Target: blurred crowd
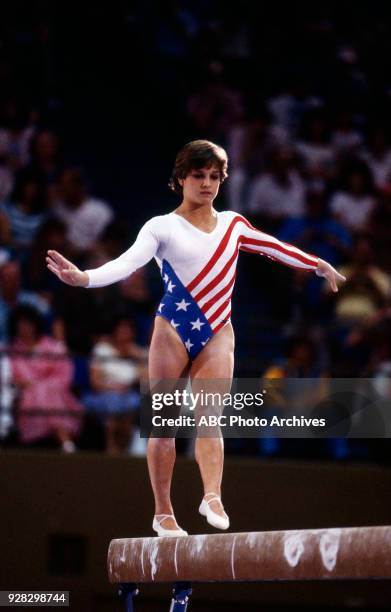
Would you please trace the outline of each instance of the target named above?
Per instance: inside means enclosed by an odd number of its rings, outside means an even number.
[[[31,111],[25,124],[17,101],[7,100],[3,107],[0,152],[4,178],[0,206],[0,339],[2,351],[2,410],[0,418],[0,437],[27,446],[55,446],[72,453],[76,448],[75,441],[84,439],[84,447],[103,448],[112,453],[128,450],[139,405],[139,382],[145,371],[153,305],[145,273],[141,270],[118,286],[91,292],[68,288],[47,270],[45,257],[47,249],[56,249],[83,268],[96,267],[115,257],[129,246],[128,230],[116,217],[112,206],[90,194],[83,169],[65,164],[61,159],[57,134],[47,128],[34,125]]]
[[[126,44],[133,52],[115,55],[116,70],[134,68],[136,74],[151,75],[137,91],[123,83],[123,87],[141,108],[145,103],[145,117],[123,115],[123,122],[144,130],[144,147],[150,130],[157,141],[167,142],[166,156],[192,138],[208,138],[226,147],[229,157],[229,176],[216,207],[242,212],[255,226],[326,260],[348,277],[338,294],[330,294],[324,282],[313,274],[287,269],[255,256],[243,255],[233,314],[237,334],[237,374],[242,376],[371,378],[387,382],[391,371],[391,136],[389,127],[390,95],[389,71],[377,69],[390,61],[391,31],[381,5],[307,11],[276,5],[266,19],[254,3],[243,1],[239,15],[224,3],[182,0],[155,6],[153,2],[113,10],[109,24],[98,7],[93,10],[91,45],[98,43],[105,28],[112,28],[115,53]],[[2,26],[3,52],[0,58],[0,340],[2,344],[0,438],[12,445],[61,447],[67,453],[79,448],[104,448],[110,452],[144,452],[136,431],[140,400],[138,385],[146,370],[147,350],[158,292],[145,269],[117,285],[90,291],[67,288],[45,269],[45,250],[56,249],[83,268],[93,268],[117,256],[130,245],[132,210],[127,215],[113,203],[94,195],[93,185],[99,175],[87,175],[71,145],[79,137],[77,132],[63,135],[64,110],[54,118],[53,79],[56,64],[65,83],[67,75],[53,40],[57,37],[65,45],[56,17],[43,12],[30,28],[24,24],[13,36]],[[46,66],[47,80],[35,79],[34,96],[17,86],[21,47],[33,49],[34,69]],[[308,446],[228,441],[229,451],[270,455],[311,453]],[[338,441],[323,448],[324,457],[373,459],[373,444]],[[80,14],[80,32],[75,31],[75,45],[80,44],[88,14]],[[153,202],[146,218],[166,211]],[[91,159],[100,145],[98,139],[90,142]],[[151,165],[140,170],[140,177],[150,177]]]

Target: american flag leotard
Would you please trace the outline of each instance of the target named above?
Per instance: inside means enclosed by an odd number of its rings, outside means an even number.
[[[255,228],[241,215],[232,211],[217,212],[217,223],[215,229],[209,233],[202,231],[178,214],[172,213],[151,218],[141,229],[134,244],[119,257],[94,270],[87,270],[89,281],[88,287],[100,287],[122,280],[155,257],[160,269],[165,289],[156,314],[167,319],[183,341],[190,358],[194,359],[210,339],[231,319],[231,297],[235,280],[239,250],[260,254],[292,267],[313,270],[317,269],[318,259]]]

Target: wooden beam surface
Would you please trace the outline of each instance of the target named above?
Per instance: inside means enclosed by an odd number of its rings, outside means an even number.
[[[391,578],[391,526],[365,527],[285,531],[214,534],[210,535],[195,535],[177,538],[163,537],[117,539],[110,542],[107,561],[110,583],[131,582],[140,583],[185,581],[200,582],[217,581],[221,582],[246,581]]]

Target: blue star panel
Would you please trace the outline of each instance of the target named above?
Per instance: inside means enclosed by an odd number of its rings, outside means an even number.
[[[213,335],[213,331],[202,311],[186,288],[181,282],[168,262],[163,259],[161,272],[165,288],[165,293],[160,303],[156,315],[166,318],[181,338],[191,359],[194,359]]]

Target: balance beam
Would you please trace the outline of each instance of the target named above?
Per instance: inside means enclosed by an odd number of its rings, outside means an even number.
[[[391,578],[391,526],[340,528],[327,529],[195,535],[177,538],[163,537],[120,539],[112,540],[109,547],[107,562],[109,581],[113,584],[117,583],[206,582],[347,579]]]

